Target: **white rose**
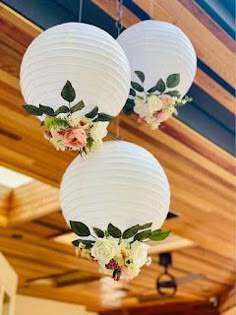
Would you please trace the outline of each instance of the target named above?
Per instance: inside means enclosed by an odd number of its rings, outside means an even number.
[[[146,105],[143,98],[141,98],[137,96],[136,96],[134,100],[135,104],[134,108],[133,108],[135,113],[139,114],[141,117],[145,117],[147,113],[147,110]]]
[[[96,141],[98,141],[104,138],[107,134],[107,127],[109,123],[107,122],[95,122],[92,127],[90,133],[91,137]]]
[[[155,95],[152,95],[148,97],[147,101],[147,105],[149,113],[152,114],[157,111],[161,110],[163,105],[161,99],[160,101],[159,97]]]
[[[107,264],[119,251],[119,247],[118,243],[114,240],[110,239],[97,239],[94,245],[91,250],[91,253],[93,257],[103,264]]]
[[[141,267],[147,262],[148,250],[150,246],[144,243],[139,241],[135,241],[131,246],[131,254],[133,262],[133,264],[139,267]]]
[[[132,279],[138,275],[140,271],[140,269],[137,265],[133,264],[130,264],[128,267],[128,278],[131,279]]]

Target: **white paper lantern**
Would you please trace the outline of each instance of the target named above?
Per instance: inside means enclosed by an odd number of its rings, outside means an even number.
[[[40,104],[51,106],[55,109],[66,103],[60,96],[62,88],[68,79],[75,89],[77,96],[74,102],[75,103],[82,99],[85,103],[86,107],[79,113],[88,113],[94,106],[98,106],[100,111],[115,116],[120,112],[126,101],[129,92],[130,82],[130,70],[127,58],[119,44],[106,32],[97,27],[91,25],[79,23],[66,23],[51,28],[45,31],[35,38],[25,53],[21,66],[20,81],[22,92],[26,103],[38,106]]]
[[[170,191],[168,181],[165,172],[153,155],[143,148],[132,143],[121,141],[110,141],[104,143],[101,149],[92,154],[81,158],[80,156],[76,157],[66,171],[61,184],[60,195],[62,211],[67,223],[71,220],[80,221],[86,224],[91,228],[95,226],[104,230],[110,222],[122,230],[124,230],[136,224],[144,224],[148,222],[153,222],[153,228],[161,228],[169,210],[170,196]]]
[[[147,20],[136,24],[130,27],[120,34],[117,40],[125,52],[130,63],[132,76],[132,80],[137,82],[138,81],[134,71],[138,70],[143,72],[146,77],[144,84],[145,88],[148,89],[154,86],[160,78],[165,81],[170,74],[176,73],[180,73],[180,83],[178,86],[178,90],[183,97],[186,94],[192,84],[196,71],[197,61],[195,51],[189,39],[179,28],[172,24],[160,21]]]

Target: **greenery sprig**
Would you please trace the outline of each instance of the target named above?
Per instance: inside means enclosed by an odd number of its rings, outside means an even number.
[[[83,100],[81,100],[77,103],[71,106],[71,103],[75,100],[76,96],[76,93],[70,81],[67,81],[63,88],[61,92],[61,97],[68,102],[68,106],[64,105],[60,106],[57,110],[55,110],[50,106],[39,104],[38,108],[37,106],[28,104],[23,106],[26,111],[30,114],[36,116],[40,116],[45,115],[48,117],[56,117],[61,114],[67,114],[67,116],[71,116],[74,113],[81,110],[85,107]],[[110,122],[114,117],[109,115],[105,113],[99,112],[99,108],[97,106],[93,108],[94,109],[85,115],[85,117],[92,119],[94,121],[101,121],[106,122],[104,121]],[[62,123],[62,119],[60,118],[59,120],[54,122]]]
[[[73,232],[77,235],[81,237],[85,237],[102,238],[110,236],[119,240],[124,239],[129,239],[131,243],[135,241],[147,241],[145,240],[159,241],[163,240],[169,236],[170,232],[169,230],[164,230],[160,229],[152,230],[152,222],[141,225],[138,224],[131,227],[122,232],[119,228],[115,226],[111,223],[109,223],[107,229],[104,231],[96,227],[93,227],[93,231],[95,235],[91,234],[91,232],[87,225],[81,222],[77,221],[70,221],[71,228]],[[73,245],[77,247],[82,243],[84,247],[88,249],[92,248],[95,242],[94,240],[77,239],[72,242]]]
[[[148,96],[153,94],[157,96],[164,95],[170,95],[170,96],[178,98],[178,100],[175,105],[176,106],[181,106],[187,103],[192,101],[192,97],[185,96],[182,100],[181,97],[180,92],[176,89],[180,82],[180,74],[178,73],[174,73],[169,75],[165,81],[161,78],[159,79],[155,85],[148,90],[146,92],[143,84],[145,80],[145,74],[141,71],[135,71],[136,76],[139,80],[139,82],[131,81],[131,86],[129,94],[129,96],[123,109],[124,112],[129,115],[129,114],[133,113],[133,109],[135,105],[135,100],[133,99],[137,96],[138,96],[142,98],[143,97],[139,95],[145,94],[145,96]]]

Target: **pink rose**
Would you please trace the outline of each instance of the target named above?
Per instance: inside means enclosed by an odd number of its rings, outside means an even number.
[[[172,97],[169,95],[161,95],[160,98],[162,102],[164,107],[167,107],[171,105],[173,101],[172,102]]]
[[[167,110],[162,110],[162,111],[154,113],[153,116],[154,118],[160,122],[167,121],[165,120],[169,119],[172,115],[171,111]]]
[[[58,132],[61,136],[64,143],[67,147],[73,150],[76,150],[85,146],[87,142],[87,137],[86,133],[83,129],[77,128],[67,128],[69,129],[65,129]]]

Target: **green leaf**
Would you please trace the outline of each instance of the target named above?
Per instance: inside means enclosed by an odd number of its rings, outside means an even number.
[[[94,227],[93,227],[93,230],[97,237],[102,238],[106,235],[104,233],[101,229]]]
[[[139,226],[139,230],[143,230],[146,229],[151,228],[151,227],[153,223],[151,222],[149,223],[147,223],[143,225]]]
[[[72,114],[73,112],[74,114],[74,112],[82,110],[85,106],[85,105],[83,101],[84,100],[80,100],[77,104],[73,105],[70,110]]]
[[[129,96],[130,95],[135,97],[136,95],[136,91],[134,89],[130,88]]]
[[[74,89],[70,81],[67,81],[62,90],[61,93],[62,98],[69,102],[75,101],[74,100],[76,96],[75,90]]]
[[[39,104],[39,107],[43,112],[45,114],[48,116],[54,116],[54,112],[53,108],[50,107],[45,105]]]
[[[80,243],[84,244],[86,249],[88,249],[92,248],[95,242],[96,241],[88,240],[84,240],[78,239],[73,241],[72,240],[72,244],[76,247],[77,247],[81,244]]]
[[[152,240],[156,241],[160,241],[165,239],[169,236],[170,232],[169,230],[163,230],[160,229],[152,231],[149,237]]]
[[[134,226],[125,230],[123,233],[122,238],[124,239],[128,239],[136,235],[139,230],[139,226],[138,224]]]
[[[135,235],[134,240],[142,241],[148,239],[151,233],[151,229],[150,229],[143,231]]]
[[[169,91],[164,94],[167,94],[173,97],[180,97],[180,95],[179,91],[175,90],[171,90],[173,91]]]
[[[39,108],[33,105],[30,105],[26,104],[28,105],[23,105],[23,107],[28,113],[32,115],[39,116],[43,115],[43,111],[42,108]]]
[[[168,88],[175,88],[180,82],[180,74],[178,73],[174,73],[176,74],[172,74],[167,77],[166,84]]]
[[[94,142],[94,139],[92,137],[88,137],[87,140],[87,146],[90,150]]]
[[[68,113],[70,111],[69,107],[68,107],[64,105],[62,106],[61,106],[54,112],[54,116],[56,116],[62,113]]]
[[[128,115],[131,115],[129,114],[133,113],[133,109],[135,105],[135,103],[133,99],[127,99],[125,106],[123,108],[123,112]]]
[[[69,126],[68,122],[64,119],[57,117],[59,118],[55,117],[47,117],[44,122],[45,127],[49,129],[66,128]]]
[[[162,79],[159,79],[156,85],[157,90],[162,93],[164,92],[166,88],[165,83]]]
[[[110,223],[109,222],[108,228],[108,232],[112,237],[117,238],[121,238],[122,234],[122,233],[119,228],[116,227]]]
[[[92,119],[93,118],[98,114],[99,109],[97,106],[93,108],[90,112],[85,115],[85,117]]]
[[[84,244],[86,249],[88,249],[92,248],[95,242],[96,241],[88,240],[81,240],[81,243]]]
[[[153,93],[157,91],[157,86],[155,85],[155,86],[151,88],[146,92],[150,93]]]
[[[138,83],[131,81],[131,84],[132,88],[139,92],[143,92],[144,90],[144,88]]]
[[[99,121],[106,122],[106,121],[110,122],[114,117],[104,113],[98,113],[97,117],[93,120],[95,121]]]
[[[90,235],[90,231],[88,227],[83,223],[78,221],[70,221],[71,228],[73,232],[79,236],[88,236]]]
[[[78,247],[81,242],[82,241],[78,239],[73,241],[72,240],[72,244],[76,247]]]
[[[142,83],[145,81],[145,74],[141,71],[135,71],[135,73]]]

